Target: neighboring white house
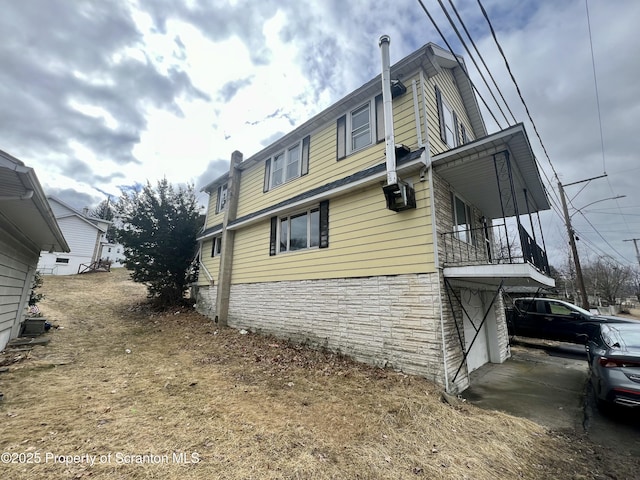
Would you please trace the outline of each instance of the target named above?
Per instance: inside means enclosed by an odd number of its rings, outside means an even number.
[[[114,243],[103,243],[102,246],[100,258],[103,260],[111,261],[112,263],[111,267],[123,267],[124,265],[125,258],[123,245]]]
[[[87,267],[93,263],[101,259],[102,246],[108,243],[105,236],[107,229],[111,222],[103,219],[94,218],[88,215],[88,211],[81,212],[58,199],[53,197],[47,197],[59,225],[70,247],[69,252],[46,250],[42,252],[38,266],[38,270],[44,275],[62,275],[77,274],[81,268]]]
[[[4,348],[8,341],[18,335],[21,323],[24,319],[39,256],[42,250],[56,250],[62,253],[69,252],[69,246],[66,241],[34,171],[19,160],[0,150],[0,351]]]

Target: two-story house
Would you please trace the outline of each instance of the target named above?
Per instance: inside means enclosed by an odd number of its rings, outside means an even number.
[[[373,79],[250,158],[234,151],[229,172],[203,188],[210,196],[205,227],[198,240],[201,246],[197,309],[224,325],[285,337],[342,352],[358,360],[428,377],[455,393],[469,386],[469,372],[488,362],[503,362],[510,354],[501,291],[513,286],[552,287],[544,250],[539,248],[533,213],[550,208],[523,124],[488,135],[462,59],[431,43],[388,67],[388,37],[381,37],[382,74]]]
[[[56,197],[48,197],[49,204],[62,231],[69,244],[70,250],[65,252],[53,251],[42,251],[38,265],[38,270],[43,274],[64,275],[75,274],[91,270],[93,265],[101,259],[102,245],[109,243],[106,239],[106,231],[112,222],[90,216],[87,208],[82,213]]]

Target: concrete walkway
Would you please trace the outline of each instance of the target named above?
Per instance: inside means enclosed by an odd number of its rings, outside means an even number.
[[[528,419],[554,430],[584,433],[595,443],[619,450],[625,454],[637,458],[640,454],[640,410],[614,408],[602,414],[596,407],[588,385],[588,366],[583,346],[554,343],[546,345],[530,343],[526,346],[518,345],[512,347],[512,358],[501,364],[486,364],[471,374],[471,387],[461,395],[474,405],[490,410],[497,410]]]
[[[586,360],[573,355],[569,358],[560,356],[550,356],[546,351],[512,346],[512,358],[501,364],[486,364],[471,374],[471,387],[461,395],[472,403],[482,408],[499,410],[517,416],[529,419],[540,424],[557,430],[568,429],[582,431],[584,419],[584,393],[586,389],[588,366]]]

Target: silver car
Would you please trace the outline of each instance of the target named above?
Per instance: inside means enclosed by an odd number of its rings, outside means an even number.
[[[614,404],[630,407],[640,407],[640,324],[632,323],[606,323],[600,325],[598,330],[587,343],[587,354],[590,370],[590,378],[599,407]]]

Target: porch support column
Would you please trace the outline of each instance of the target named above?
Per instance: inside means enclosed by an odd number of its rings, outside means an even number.
[[[239,193],[241,171],[237,168],[243,159],[242,153],[236,150],[232,154],[228,181],[227,184],[227,202],[225,209],[223,220],[223,227],[221,241],[220,263],[218,277],[218,283],[216,299],[216,312],[215,321],[221,325],[226,327],[228,318],[234,247],[235,231],[228,230],[229,223],[236,219]]]

